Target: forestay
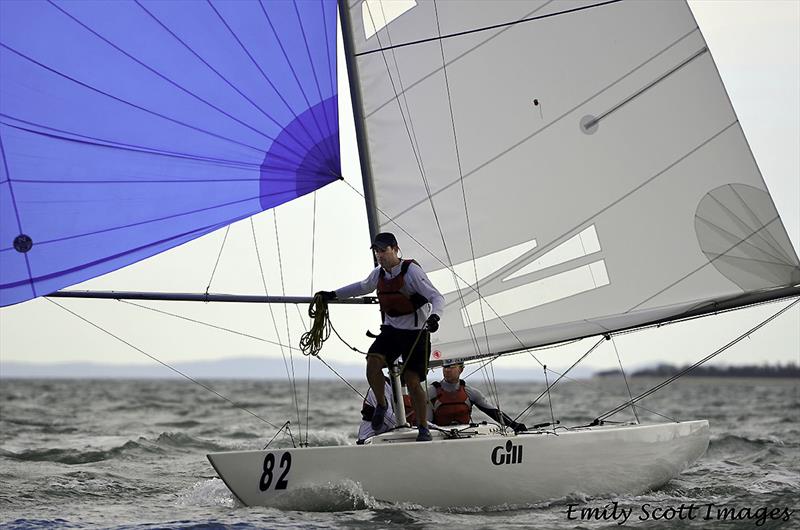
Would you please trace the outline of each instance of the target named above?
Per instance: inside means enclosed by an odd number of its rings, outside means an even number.
[[[396,232],[404,255],[418,259],[447,298],[449,314],[434,340],[433,360],[491,354],[618,330],[800,292],[798,260],[757,167],[701,33],[685,1],[494,1],[488,10],[484,2],[348,1],[349,33],[353,43],[349,58],[358,82],[362,159],[368,163],[365,187],[374,229]]]
[[[0,250],[0,306],[17,303],[114,270],[310,192],[340,177],[336,77],[336,4],[332,2],[228,2],[136,1],[92,2],[0,1]]]

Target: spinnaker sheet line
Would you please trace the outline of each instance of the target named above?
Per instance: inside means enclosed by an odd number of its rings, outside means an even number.
[[[86,323],[151,359],[164,366],[182,377],[212,393],[239,409],[245,412],[276,429],[279,427],[261,416],[239,405],[229,398],[212,388],[189,376],[176,368],[148,353],[110,331],[80,315],[74,311],[55,301],[49,298],[45,298],[51,303]]]
[[[280,350],[286,372],[287,378],[292,389],[293,400],[296,410],[298,423],[300,426],[300,418],[299,405],[294,374],[294,367],[292,362],[291,374],[287,360],[284,348],[281,344]],[[269,292],[267,286],[266,277],[260,255],[254,220],[251,216],[249,219],[252,233],[255,253],[259,272],[265,295],[269,297]],[[280,333],[278,329],[277,320],[275,316],[272,304],[268,304],[269,314],[272,321],[276,336],[280,340]],[[293,362],[292,351],[290,347],[290,357]]]
[[[205,291],[206,296],[209,292],[222,255],[229,233],[231,225],[227,225],[225,230],[219,251],[208,282]]]

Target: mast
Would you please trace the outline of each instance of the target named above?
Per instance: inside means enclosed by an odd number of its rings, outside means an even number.
[[[375,195],[363,116],[362,110],[362,98],[357,73],[358,67],[356,63],[354,46],[352,36],[352,22],[346,0],[338,0],[338,4],[343,37],[343,41],[350,91],[361,171],[370,237],[371,241],[379,231],[379,225],[375,203]]]

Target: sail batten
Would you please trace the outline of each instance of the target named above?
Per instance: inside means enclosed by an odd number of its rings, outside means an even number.
[[[434,339],[434,359],[468,358],[489,353],[510,351],[663,322],[798,292],[800,263],[775,209],[699,28],[684,1],[619,2],[596,9],[576,9],[587,4],[565,0],[557,2],[497,2],[489,18],[470,2],[419,2],[377,24],[367,18],[369,3],[349,2],[351,50],[347,53],[361,96],[357,127],[363,128],[378,230],[396,231],[404,255],[417,259],[446,290],[448,313]],[[520,254],[511,251],[532,240],[537,244]],[[536,24],[516,23],[525,18],[536,18]],[[594,236],[577,237],[591,226]]]

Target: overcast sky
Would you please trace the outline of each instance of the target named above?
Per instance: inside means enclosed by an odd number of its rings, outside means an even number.
[[[700,1],[689,2],[719,69],[745,133],[796,250],[800,243],[800,0]],[[313,196],[277,208],[277,229],[280,234],[283,286],[275,236],[275,217],[271,211],[260,215],[254,221],[262,263],[266,263],[266,281],[270,294],[306,294],[319,289],[332,289],[363,278],[371,267],[365,209],[359,196],[344,184],[335,183],[317,193],[316,257],[313,272],[310,266]],[[281,356],[281,348],[268,342],[232,334],[120,302],[81,300],[57,300],[64,306],[136,347],[167,362],[245,356]],[[140,352],[47,301],[39,299],[0,310],[0,361],[146,363],[152,362]],[[617,349],[627,366],[658,362],[687,363],[702,358],[787,304],[783,302],[623,336],[616,340]],[[131,267],[82,284],[79,288],[96,289],[203,292],[208,284],[223,235],[221,231]],[[274,341],[287,342],[286,312],[290,315],[289,343],[297,344],[302,329],[296,307],[147,302],[143,305]],[[719,361],[731,364],[798,361],[800,349],[800,310],[796,307],[725,354]],[[263,293],[249,220],[233,226],[210,290],[215,292]],[[354,185],[361,186],[344,63],[340,56],[340,106],[344,176]],[[346,338],[364,350],[369,343],[363,333],[368,327],[377,332],[379,318],[374,308],[335,307],[332,322]],[[591,345],[589,339],[574,346],[537,352],[535,356],[550,366],[566,366]],[[360,356],[343,346],[333,336],[323,351],[324,358],[361,363]],[[586,360],[587,365],[610,367],[618,364],[610,343]],[[525,353],[500,361],[505,365],[537,365]]]

